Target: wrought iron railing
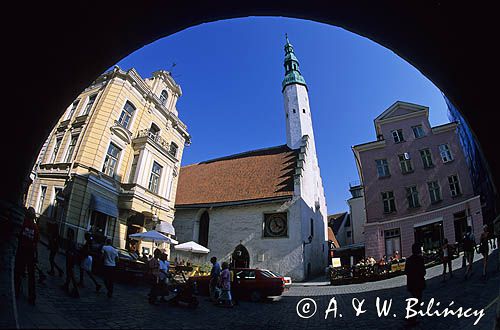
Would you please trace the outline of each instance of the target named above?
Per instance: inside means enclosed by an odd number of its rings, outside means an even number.
[[[160,133],[155,133],[151,131],[148,129],[143,129],[137,133],[137,138],[141,138],[146,137],[160,146],[165,149],[166,152],[170,151],[169,150],[169,143],[158,134]]]

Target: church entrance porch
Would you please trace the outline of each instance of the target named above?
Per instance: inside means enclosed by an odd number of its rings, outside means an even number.
[[[250,257],[247,249],[241,244],[239,244],[235,249],[233,253],[232,252],[231,265],[234,268],[249,268],[250,262]]]

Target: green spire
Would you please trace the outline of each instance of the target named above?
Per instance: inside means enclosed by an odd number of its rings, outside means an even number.
[[[295,56],[293,47],[289,41],[287,34],[285,34],[286,38],[286,43],[284,47],[285,53],[284,65],[285,69],[285,76],[282,83],[282,91],[287,85],[294,84],[301,84],[307,88],[306,83],[300,72],[299,66],[299,62],[296,56]]]

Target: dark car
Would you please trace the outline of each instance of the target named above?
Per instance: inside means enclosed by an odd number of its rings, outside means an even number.
[[[127,250],[118,248],[118,260],[116,264],[116,268],[115,272],[117,277],[125,279],[142,279],[144,276],[147,269],[145,262],[139,260]],[[91,246],[90,253],[93,259],[93,272],[97,274],[101,274],[103,267],[102,245],[96,244],[97,245]]]
[[[283,293],[285,286],[284,278],[264,269],[236,268],[232,270],[234,273],[234,277],[231,288],[234,295],[239,299],[249,299],[254,302],[263,300],[264,298],[274,296],[279,296]],[[209,288],[210,276],[194,276],[189,278],[189,281],[194,283],[200,295],[209,295]]]

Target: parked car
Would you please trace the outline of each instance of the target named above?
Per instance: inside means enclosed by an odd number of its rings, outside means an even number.
[[[280,275],[275,272],[269,271],[277,277],[282,277],[284,279],[285,285],[285,290],[289,290],[292,283],[292,281],[291,277],[285,276]]]
[[[233,294],[239,299],[249,299],[255,302],[260,301],[267,297],[279,296],[283,293],[285,286],[285,282],[284,278],[273,273],[265,269],[235,268],[234,270],[234,280],[231,285]],[[198,294],[205,295],[209,295],[209,288],[210,276],[192,276],[188,281],[193,283],[198,290]]]
[[[118,248],[118,261],[116,264],[116,268],[115,272],[117,277],[127,279],[142,279],[147,271],[146,263],[142,261],[137,259],[134,255],[130,254],[127,250]],[[97,274],[101,274],[103,267],[103,260],[101,250],[102,246],[96,246],[92,247],[90,253],[93,259],[93,272]]]

